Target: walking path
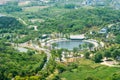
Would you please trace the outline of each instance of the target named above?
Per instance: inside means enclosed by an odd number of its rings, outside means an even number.
[[[84,40],[82,41],[94,44],[94,46],[95,48],[99,46],[98,42],[96,40],[90,39],[88,40]]]

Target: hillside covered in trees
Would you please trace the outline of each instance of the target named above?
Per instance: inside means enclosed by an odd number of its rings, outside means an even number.
[[[23,28],[24,25],[18,21],[18,20],[13,17],[1,16],[0,19],[0,28],[4,28],[11,29],[9,28],[13,29],[17,29],[16,28],[20,29]]]
[[[26,76],[30,75],[28,76],[32,75],[37,74],[38,71],[41,70],[45,61],[46,57],[44,54],[45,53],[36,52],[32,50],[28,50],[27,52],[20,52],[13,47],[8,43],[6,43],[1,40],[0,41],[0,65],[1,63],[0,68],[0,79],[3,80],[11,80],[11,78],[19,75],[20,76],[25,76],[26,74]],[[37,53],[39,54],[36,54]]]
[[[98,28],[103,27],[104,27],[108,24],[110,24],[115,23],[120,21],[120,14],[119,16],[120,11],[112,10],[113,9],[101,8],[86,9],[82,8],[84,9],[73,10],[66,13],[62,15],[57,17],[54,20],[54,18],[50,20],[49,19],[43,23],[42,22],[39,28],[41,31],[42,29],[44,33],[45,31],[50,32],[54,31],[58,32],[62,32],[66,33],[75,32],[84,32],[85,28],[86,28],[87,31],[87,28],[98,27]]]

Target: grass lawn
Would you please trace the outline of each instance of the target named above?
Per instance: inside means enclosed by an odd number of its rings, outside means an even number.
[[[120,71],[120,68],[115,68],[111,67],[103,66],[99,64],[97,64],[91,61],[83,59],[80,59],[80,61],[79,65],[77,69],[74,69],[70,71],[66,71],[61,74],[60,73],[60,77],[66,80],[85,80],[85,78],[89,77],[93,77],[97,79],[98,80],[112,80],[110,79],[113,74]]]

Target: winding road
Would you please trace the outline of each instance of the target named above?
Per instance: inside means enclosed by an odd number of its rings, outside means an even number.
[[[50,51],[50,50],[42,48],[38,47],[40,46],[34,45],[34,48],[37,50],[41,51],[41,50],[45,52],[47,56],[47,60],[44,65],[42,69],[44,69],[46,66],[51,56]]]

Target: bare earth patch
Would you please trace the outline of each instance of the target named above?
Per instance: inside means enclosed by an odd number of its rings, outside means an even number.
[[[100,64],[112,67],[120,67],[118,64],[118,62],[114,60],[110,61],[108,61],[105,59],[102,60],[104,61]]]

